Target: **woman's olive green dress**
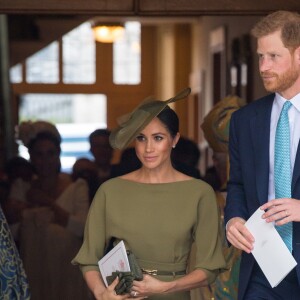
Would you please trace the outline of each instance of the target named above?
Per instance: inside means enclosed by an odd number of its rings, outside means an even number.
[[[92,203],[87,220],[83,245],[72,263],[80,265],[82,272],[93,270],[99,271],[98,262],[103,255],[105,246],[112,236],[125,241],[137,258],[140,266],[146,269],[156,269],[160,271],[179,271],[186,270],[192,243],[195,242],[197,248],[196,253],[195,269],[202,269],[207,273],[209,283],[214,281],[219,272],[226,267],[221,242],[218,231],[219,225],[219,218],[215,194],[211,187],[202,181],[195,179],[171,183],[153,184],[138,183],[120,178],[114,178],[101,185]],[[147,299],[164,299],[181,300],[190,299],[190,292],[172,293],[174,294],[152,296]],[[173,274],[166,276],[157,276],[157,278],[166,281],[174,280]]]

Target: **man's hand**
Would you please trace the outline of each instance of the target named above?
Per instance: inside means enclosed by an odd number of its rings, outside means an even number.
[[[296,222],[300,222],[300,201],[296,199],[288,198],[279,198],[281,199],[276,199],[269,201],[265,204],[261,206],[261,209],[266,211],[262,216],[268,223],[271,222],[275,221],[276,225],[283,225],[289,222],[296,221]]]
[[[244,225],[246,221],[243,219],[239,217],[234,217],[228,221],[226,228],[226,235],[229,242],[235,247],[244,251],[250,254],[253,248],[254,238],[245,225]]]

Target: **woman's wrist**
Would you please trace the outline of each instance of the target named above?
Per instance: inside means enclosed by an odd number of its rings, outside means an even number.
[[[162,280],[162,284],[161,289],[162,289],[161,294],[165,294],[170,293],[175,289],[176,285],[176,281],[167,282],[163,281]]]
[[[92,292],[94,296],[97,300],[103,300],[104,298],[103,296],[105,292],[106,288],[104,288],[101,286],[96,286],[92,291]]]

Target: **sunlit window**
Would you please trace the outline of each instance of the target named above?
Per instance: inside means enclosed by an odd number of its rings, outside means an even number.
[[[60,41],[56,41],[42,49],[30,57],[26,59],[25,63],[26,83],[32,83],[53,84],[61,82],[65,84],[93,84],[96,80],[96,46],[90,22],[87,22],[82,24],[62,37],[62,57],[59,56],[59,46]],[[141,26],[139,22],[125,22],[125,33],[122,38],[114,43],[113,48],[113,82],[116,84],[128,84],[132,85],[139,84],[141,80]],[[20,83],[24,81],[22,77],[22,65],[20,64],[10,68],[10,77],[12,83]],[[62,78],[60,78],[59,66],[60,62],[62,67]]]
[[[13,83],[21,83],[23,81],[22,74],[22,64],[18,64],[10,68],[10,81]]]
[[[56,41],[36,53],[30,57],[26,61],[26,81],[29,83],[59,83],[59,53],[58,42]]]
[[[26,79],[27,83],[42,83],[53,84],[61,81],[67,84],[91,84],[95,82],[96,65],[95,62],[95,43],[91,27],[89,22],[86,22],[76,28],[63,36],[62,41],[62,73],[63,78],[59,78],[59,41],[54,42],[33,55],[26,60]],[[13,83],[21,83],[23,78],[17,77],[17,70],[11,70]]]
[[[63,37],[63,56],[62,60],[63,64],[63,83],[86,84],[90,84],[95,82],[95,43],[92,30],[89,21],[80,26],[70,32]]]
[[[96,129],[101,128],[107,128],[107,100],[105,95],[101,94],[25,94],[21,96],[19,115],[21,121],[29,121],[43,120],[48,121],[56,125],[61,135],[62,139],[61,149],[62,149],[61,155],[62,171],[70,172],[73,165],[78,157],[83,157],[92,158],[90,151],[90,147],[88,139],[89,134]],[[20,155],[26,158],[30,157],[25,146],[19,145],[19,151]]]
[[[114,43],[113,50],[113,82],[116,84],[139,84],[141,80],[141,48],[140,43],[141,27],[139,22],[125,22],[125,33],[123,37],[119,40]]]

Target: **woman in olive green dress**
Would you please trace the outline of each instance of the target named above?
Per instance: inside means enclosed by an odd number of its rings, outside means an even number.
[[[120,127],[112,131],[110,138],[111,145],[115,148],[124,149],[134,140],[136,153],[142,164],[141,168],[125,175],[106,181],[97,192],[91,206],[85,230],[84,242],[73,263],[79,265],[90,288],[96,299],[102,300],[107,299],[158,299],[186,300],[190,299],[190,290],[200,286],[204,286],[213,282],[221,271],[227,267],[222,252],[222,247],[218,229],[218,211],[214,192],[210,186],[199,179],[195,179],[177,171],[173,168],[170,156],[179,138],[179,122],[176,114],[167,104],[184,98],[190,93],[190,89],[186,89],[167,101],[148,99],[138,106],[131,114],[127,115],[120,120]],[[123,240],[135,255],[139,265],[144,272],[143,281],[133,281],[130,294],[118,295],[113,291],[117,280],[106,288],[102,280],[97,263],[104,254],[104,249],[113,236],[118,240]],[[186,273],[192,243],[196,244],[196,260],[193,271]]]

